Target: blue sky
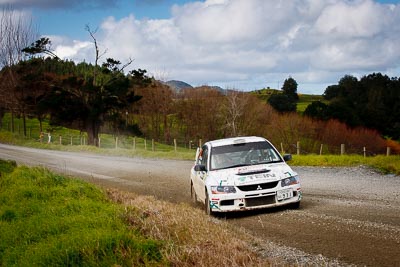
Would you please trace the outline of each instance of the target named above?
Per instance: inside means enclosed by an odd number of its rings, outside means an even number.
[[[374,72],[381,72],[391,76],[400,77],[400,1],[368,0],[211,0],[199,1],[175,0],[0,0],[0,5],[10,5],[32,18],[34,24],[38,26],[39,34],[51,38],[55,52],[61,57],[79,62],[93,60],[94,50],[90,37],[84,28],[88,24],[93,29],[99,28],[95,36],[106,56],[125,61],[134,59],[131,68],[144,68],[158,80],[182,80],[195,86],[204,85],[218,85],[222,87],[247,91],[267,87],[275,88],[281,87],[285,78],[292,77],[299,83],[298,92],[322,94],[326,86],[337,83],[346,73],[358,77]]]

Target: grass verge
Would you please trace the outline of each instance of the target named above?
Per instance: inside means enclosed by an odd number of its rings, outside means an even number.
[[[249,244],[253,246],[250,235],[235,229],[227,223],[205,215],[200,209],[196,209],[186,204],[174,204],[157,200],[153,197],[135,195],[114,190],[103,191],[95,186],[76,179],[70,179],[41,168],[16,167],[15,162],[0,161],[0,266],[270,266],[270,261],[259,257],[252,249]]]
[[[170,264],[161,253],[162,242],[144,236],[134,229],[129,229],[124,220],[124,209],[120,206],[113,203],[108,199],[105,193],[94,186],[76,179],[69,179],[42,168],[17,167],[9,162],[0,161],[0,266],[111,266],[115,265],[126,266],[142,265],[149,266],[158,266]]]
[[[392,173],[400,175],[400,155],[387,156],[381,155],[369,157],[364,157],[360,155],[293,155],[293,159],[289,163],[290,165],[295,166],[319,166],[334,167],[357,166],[362,165],[369,166],[378,170],[384,173]]]

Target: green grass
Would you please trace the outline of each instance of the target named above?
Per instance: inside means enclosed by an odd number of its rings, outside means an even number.
[[[299,95],[299,101],[297,102],[297,106],[296,108],[298,113],[301,114],[304,112],[308,105],[312,103],[314,101],[324,101],[323,96],[321,95],[301,94],[299,92],[298,97]],[[271,95],[276,94],[282,93],[282,91],[281,90],[271,89],[267,89],[263,88],[265,89],[256,90],[251,92],[252,94],[256,96],[260,99],[264,101],[267,101]]]
[[[212,220],[200,209],[195,209],[187,203],[175,204],[158,200],[150,196],[141,196],[116,190],[109,190],[105,192],[94,186],[82,181],[65,177],[41,168],[16,167],[15,162],[0,160],[0,266],[200,266],[270,266],[269,260],[256,254],[254,248],[256,242],[252,236],[239,229],[235,229],[228,222]]]
[[[11,132],[11,118],[8,112],[4,117],[2,123],[2,128],[0,131],[0,142],[3,143],[45,149],[68,151],[83,151],[110,155],[134,157],[132,156],[159,158],[179,159],[188,160],[193,160],[195,155],[195,149],[189,149],[178,145],[176,152],[173,145],[162,144],[148,139],[130,136],[118,136],[118,140],[116,143],[116,137],[109,134],[100,134],[101,145],[100,148],[87,145],[87,135],[78,131],[62,127],[52,127],[45,121],[42,123],[44,132],[51,131],[52,140],[51,143],[47,143],[48,138],[46,133],[41,143],[39,139],[40,132],[39,127],[39,123],[37,119],[26,119],[27,131],[27,136],[23,136],[22,123],[22,119],[14,118],[14,133]]]
[[[176,152],[173,146],[157,143],[155,143],[155,149],[153,152],[151,140],[146,140],[147,146],[146,150],[144,145],[145,141],[143,138],[135,138],[136,142],[136,149],[133,148],[133,137],[119,137],[118,148],[115,147],[115,141],[113,136],[104,134],[101,135],[103,145],[101,148],[84,145],[72,145],[63,143],[62,145],[55,141],[49,144],[39,142],[35,139],[30,139],[23,136],[17,132],[13,133],[6,130],[0,130],[0,142],[5,143],[37,148],[67,151],[96,153],[100,154],[116,156],[155,158],[188,160],[194,160],[195,154],[195,149],[190,149],[178,147]],[[347,166],[366,165],[377,169],[385,173],[391,173],[400,174],[400,156],[389,156],[391,157],[381,156],[365,157],[358,155],[346,155],[342,156],[336,155],[302,155],[300,156],[294,155],[290,164],[294,165],[311,166]],[[311,101],[322,96],[304,95],[300,95],[300,99],[304,101]],[[61,134],[69,133],[73,133],[77,134],[77,131],[66,129],[67,128],[57,127]],[[27,120],[27,125],[34,125],[36,120]],[[6,118],[3,122],[3,126],[9,122]],[[265,89],[265,92],[275,91],[273,89]]]
[[[335,167],[356,166],[363,165],[372,167],[384,173],[392,173],[400,175],[400,155],[387,156],[381,155],[370,157],[364,157],[360,155],[293,155],[293,160],[288,162],[290,165],[299,166],[324,166]]]
[[[94,186],[76,179],[69,179],[41,168],[16,167],[14,163],[0,160],[0,266],[105,266],[162,265],[167,263],[160,252],[162,246],[161,242],[146,238],[133,229],[129,229],[123,219],[124,209],[108,200],[105,193]]]
[[[322,96],[320,95],[319,95],[299,94],[299,100],[297,103],[297,109],[296,107],[297,112],[301,114],[304,112],[308,105],[315,101],[320,101],[324,102],[324,100]]]

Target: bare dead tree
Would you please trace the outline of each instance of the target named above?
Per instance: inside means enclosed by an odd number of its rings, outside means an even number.
[[[225,117],[226,123],[225,127],[226,127],[230,136],[237,136],[239,133],[239,120],[242,115],[247,104],[247,98],[245,94],[237,91],[229,90],[227,93],[226,97],[226,101],[224,107],[224,109],[226,113]]]
[[[89,25],[85,25],[85,30],[88,32],[92,39],[94,43],[95,47],[95,66],[93,76],[93,85],[96,85],[97,73],[97,68],[99,59],[107,53],[107,49],[100,53],[100,50],[98,45],[97,40],[95,36],[97,32],[98,28],[97,28],[94,30],[91,29]]]
[[[7,6],[2,9],[0,20],[0,66],[2,70],[1,72],[0,91],[0,106],[11,112],[12,118],[12,129],[14,132],[14,122],[13,118],[15,113],[17,113],[25,119],[25,113],[24,106],[18,103],[19,98],[15,91],[18,81],[12,67],[25,58],[22,49],[32,42],[38,34],[33,25],[31,17],[23,13],[13,10],[12,6]]]

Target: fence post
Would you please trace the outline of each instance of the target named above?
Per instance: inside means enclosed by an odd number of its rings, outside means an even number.
[[[73,137],[71,135],[70,140],[70,144],[72,147],[73,143]]]
[[[363,147],[363,154],[365,158],[366,156],[366,147]]]
[[[283,148],[283,144],[281,141],[280,145],[281,147],[281,151],[282,155],[286,153],[285,152]]]
[[[59,144],[62,145],[62,137],[63,136],[59,135]]]
[[[98,140],[98,147],[101,148],[101,138],[99,135]]]
[[[320,155],[322,155],[323,148],[323,144],[321,144],[320,149]]]
[[[154,143],[154,139],[152,139],[152,149],[153,153],[155,150]]]
[[[386,156],[390,156],[391,152],[391,148],[389,147],[387,147]]]
[[[177,142],[175,138],[174,141],[174,151],[177,152]]]
[[[189,150],[191,150],[192,145],[192,141],[189,141]]]
[[[296,144],[297,150],[297,155],[300,155],[300,143],[301,142],[297,141],[297,146]]]
[[[345,144],[341,144],[341,155],[344,155],[345,153]]]
[[[199,139],[199,147],[202,147],[202,139]]]
[[[118,149],[118,135],[115,139],[115,149]]]
[[[133,150],[136,150],[136,137],[134,137],[133,140]]]
[[[147,142],[145,137],[144,142],[144,147],[146,151],[147,149]]]

